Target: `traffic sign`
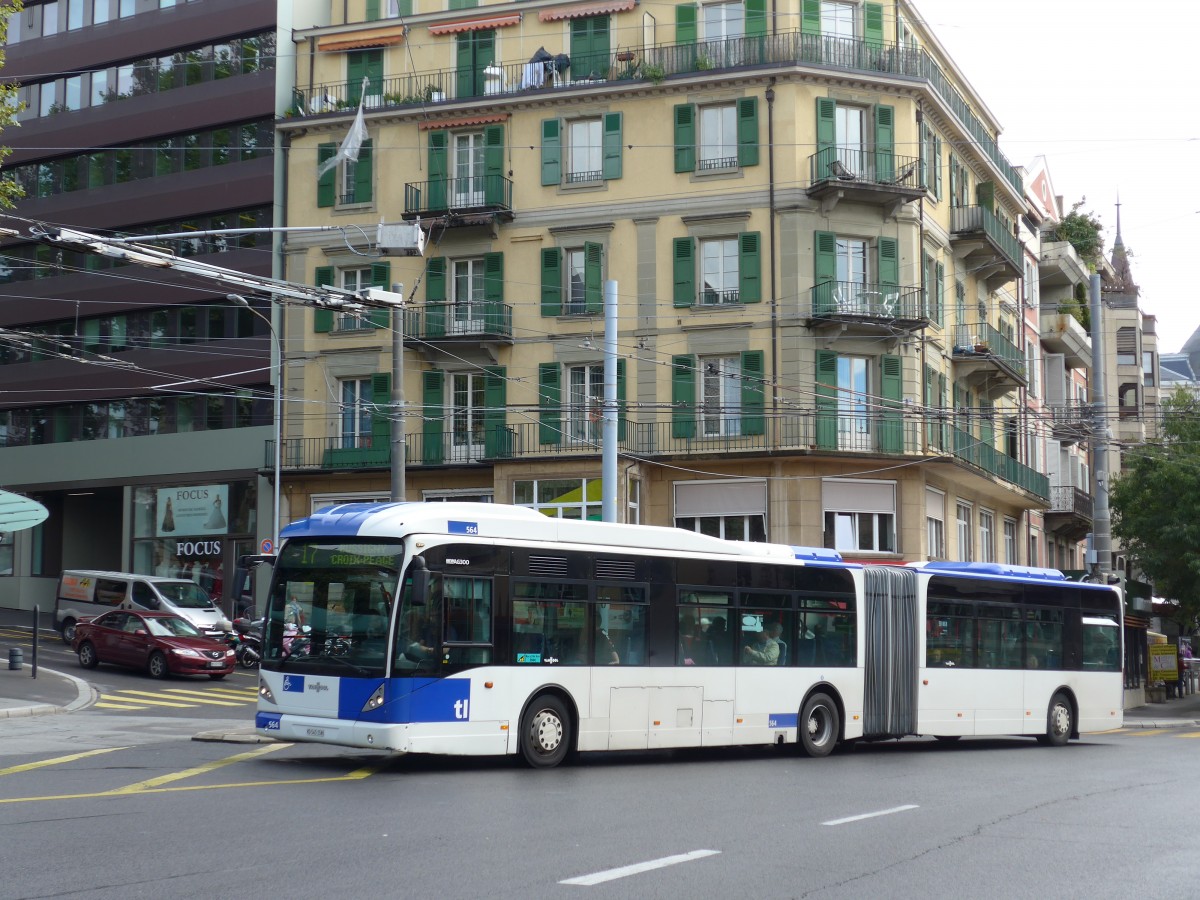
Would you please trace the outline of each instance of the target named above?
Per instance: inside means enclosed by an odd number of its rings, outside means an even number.
[[[261,541],[260,548],[260,553],[264,555],[271,555],[274,551],[274,545],[272,540],[268,538]]]

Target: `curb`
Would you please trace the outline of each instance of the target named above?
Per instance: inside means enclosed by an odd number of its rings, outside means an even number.
[[[211,731],[197,733],[192,737],[192,741],[211,742],[242,743],[282,743],[273,738],[261,736],[253,731],[239,731],[231,732]]]
[[[1181,718],[1169,718],[1165,717],[1150,719],[1124,719],[1122,727],[1131,728],[1160,728],[1183,727],[1194,727],[1200,724],[1200,720]]]
[[[0,709],[0,719],[49,715],[67,713],[84,709],[94,704],[99,698],[99,693],[87,682],[75,676],[59,671],[41,667],[40,671],[64,679],[74,684],[77,694],[76,698],[64,706],[40,703]]]

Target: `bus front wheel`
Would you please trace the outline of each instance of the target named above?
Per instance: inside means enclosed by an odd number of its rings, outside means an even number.
[[[566,758],[571,746],[571,721],[570,716],[562,700],[551,694],[542,694],[535,698],[528,707],[522,719],[520,738],[520,750],[525,761],[533,768],[550,768],[558,765]]]
[[[1064,746],[1069,742],[1073,729],[1073,709],[1069,700],[1063,693],[1056,693],[1052,699],[1048,710],[1046,734],[1039,738],[1041,743],[1051,746]]]
[[[827,694],[817,693],[809,698],[803,708],[799,723],[799,741],[805,753],[811,757],[823,757],[829,755],[836,745],[840,729],[840,719],[836,704]]]

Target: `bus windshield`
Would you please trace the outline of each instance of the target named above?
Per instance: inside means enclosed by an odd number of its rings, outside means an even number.
[[[262,668],[328,675],[381,676],[385,673],[388,626],[404,551],[401,542],[341,540],[318,540],[309,542],[290,540],[284,548],[275,567],[264,641]]]

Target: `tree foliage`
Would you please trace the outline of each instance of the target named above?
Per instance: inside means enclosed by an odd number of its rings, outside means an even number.
[[[1069,242],[1092,271],[1096,270],[1100,262],[1104,248],[1104,242],[1101,234],[1103,227],[1093,213],[1082,211],[1086,197],[1072,206],[1071,212],[1065,216],[1055,229],[1055,236],[1057,240]]]
[[[19,85],[11,83],[0,83],[0,133],[7,127],[13,125],[20,107],[17,91]],[[11,3],[0,5],[0,71],[5,62],[4,49],[6,44],[8,27],[11,16],[22,8],[19,0],[15,0]],[[24,193],[12,178],[0,178],[0,209],[10,208]],[[0,164],[11,153],[11,149],[0,144]]]
[[[1123,472],[1113,480],[1110,497],[1113,535],[1120,540],[1127,555],[1154,584],[1157,595],[1179,602],[1178,620],[1185,630],[1191,630],[1200,611],[1200,400],[1181,388],[1162,405],[1162,436],[1156,441],[1126,451]]]

